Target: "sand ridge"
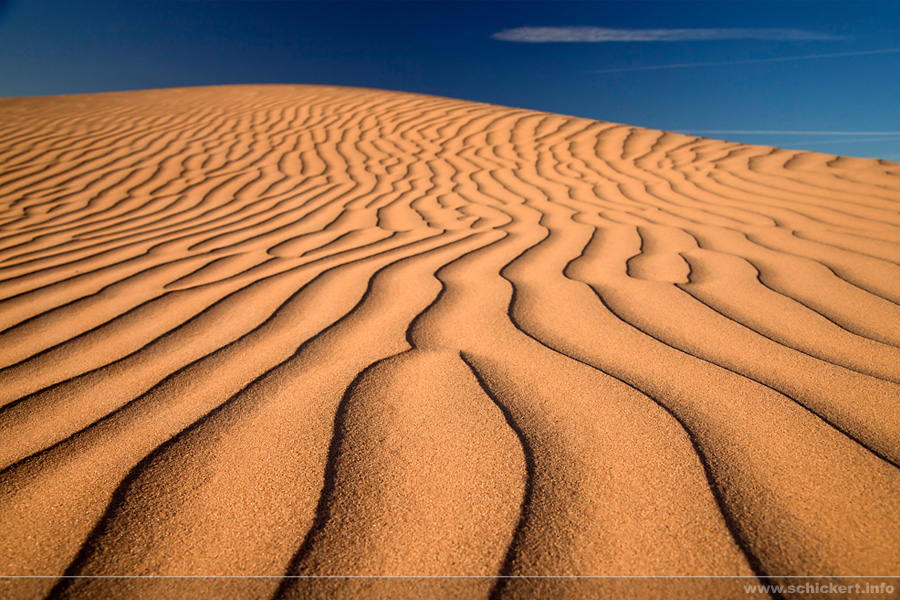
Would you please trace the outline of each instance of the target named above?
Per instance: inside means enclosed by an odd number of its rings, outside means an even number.
[[[758,578],[824,574],[841,583],[900,573],[900,164],[739,144],[572,117],[414,94],[322,86],[221,86],[45,98],[0,99],[0,577],[0,591],[14,598],[199,597],[295,598],[366,597],[734,597]],[[534,575],[631,576],[736,575],[747,579],[526,579]],[[165,575],[173,579],[57,579],[61,575]],[[260,579],[183,579],[179,576],[268,576]],[[430,579],[349,578],[345,575],[435,577]]]

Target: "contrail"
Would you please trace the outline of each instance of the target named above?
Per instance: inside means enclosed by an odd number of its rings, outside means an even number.
[[[616,29],[586,26],[569,26],[567,27],[522,27],[504,30],[492,35],[493,39],[510,42],[541,43],[559,42],[570,43],[650,42],[674,42],[748,39],[792,41],[817,40],[833,40],[846,39],[845,36],[804,30],[779,28],[743,28],[733,29],[723,28],[701,29]]]
[[[801,143],[805,146],[828,144],[851,143],[861,143],[877,141],[895,141],[897,137],[861,137],[857,138],[850,138],[821,140],[805,141]]]
[[[786,62],[841,57],[896,53],[900,53],[900,48],[821,54],[787,57],[711,62],[685,63],[662,65],[628,67],[622,68],[585,71],[585,73],[596,74],[602,74],[654,70],[674,69],[683,68],[713,66],[724,66],[776,62]]]

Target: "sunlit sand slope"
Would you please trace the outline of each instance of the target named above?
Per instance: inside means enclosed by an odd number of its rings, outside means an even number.
[[[577,118],[412,94],[318,86],[232,86],[0,101],[0,569],[2,598],[222,597],[334,598],[733,597],[761,577],[828,575],[837,583],[900,571],[900,164],[724,142]],[[61,575],[270,576],[256,579],[59,579]],[[527,576],[743,576],[735,579],[536,579]],[[349,576],[430,576],[416,580]]]

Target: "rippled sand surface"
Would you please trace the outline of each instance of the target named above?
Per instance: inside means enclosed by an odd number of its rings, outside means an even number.
[[[230,86],[0,100],[0,568],[2,598],[532,598],[733,598],[761,576],[829,575],[837,583],[900,572],[900,164],[718,141],[597,121],[414,94],[319,86]],[[738,575],[745,579],[541,579],[497,576]],[[262,576],[266,578],[58,579],[60,575]]]

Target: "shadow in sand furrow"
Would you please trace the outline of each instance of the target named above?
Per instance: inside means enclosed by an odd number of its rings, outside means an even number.
[[[642,280],[675,283],[688,283],[691,275],[691,267],[680,254],[697,248],[696,240],[682,230],[671,227],[662,227],[651,225],[643,225],[636,228],[640,243],[639,252],[626,260],[626,273],[628,277]]]
[[[526,479],[526,463],[518,437],[455,352],[414,350],[372,365],[353,382],[338,409],[325,479],[326,484],[315,523],[289,572],[304,575],[387,575],[439,577],[419,584],[413,593],[400,591],[392,579],[320,579],[286,580],[277,598],[385,597],[396,597],[487,598],[493,584],[492,575],[499,572],[520,512]],[[445,576],[482,577],[463,581],[444,580]]]
[[[717,226],[678,216],[671,212],[669,217],[663,211],[653,214],[642,213],[640,218],[635,218],[631,212],[627,218],[615,218],[610,211],[602,211],[602,217],[622,223],[661,225],[679,228],[696,239],[699,235],[704,238],[711,233],[719,238],[739,240],[745,249],[752,249],[753,252],[735,250],[733,243],[726,252],[738,256],[754,255],[768,258],[768,264],[777,264],[783,259],[797,263],[797,259],[807,259],[819,264],[814,266],[821,276],[838,278],[840,285],[848,284],[859,289],[852,292],[858,298],[865,298],[867,294],[875,297],[868,300],[879,303],[882,299],[897,305],[897,288],[893,271],[885,272],[891,268],[891,263],[865,261],[865,257],[858,255],[850,257],[845,254],[838,261],[843,264],[843,268],[835,266],[834,259],[836,255],[832,249],[817,247],[802,242],[793,231],[775,227],[736,227],[721,224]],[[891,343],[870,329],[867,335],[885,343]],[[780,240],[776,248],[770,243],[761,243],[761,239]],[[797,300],[792,294],[787,297]],[[803,296],[810,297],[808,291]]]
[[[900,266],[900,236],[891,236],[894,240],[886,239],[876,239],[854,232],[842,232],[842,234],[826,230],[817,229],[811,230],[794,231],[794,235],[799,238],[834,247],[841,250],[887,262],[895,266]]]
[[[304,231],[314,230],[315,224],[308,221],[316,212],[329,205],[330,197],[313,188],[304,192],[312,194],[311,199],[316,201],[312,206],[306,206],[307,202],[296,194],[277,201],[275,208],[286,204],[286,209],[279,213],[271,214],[262,213],[260,223],[243,224],[238,230],[250,229],[257,232],[260,224],[265,224],[269,231],[248,236],[253,241],[255,237],[256,243],[244,244],[244,248],[231,248],[224,246],[215,249],[201,248],[204,244],[221,237],[227,237],[227,233],[216,233],[222,229],[227,229],[229,224],[221,224],[214,221],[207,224],[189,224],[179,228],[164,227],[137,235],[133,234],[109,241],[97,243],[80,248],[70,248],[52,257],[36,258],[23,265],[7,267],[7,271],[23,271],[26,267],[33,272],[42,267],[38,273],[50,273],[54,270],[70,271],[78,266],[84,269],[107,258],[106,253],[129,252],[133,254],[149,252],[156,254],[183,255],[187,253],[214,252],[230,249],[235,251],[252,249],[265,246],[264,240],[298,228]],[[332,218],[336,218],[340,213],[340,209],[331,208]]]
[[[745,292],[752,299],[745,306],[733,308],[732,315],[752,315],[742,322],[759,333],[812,356],[819,356],[848,368],[884,379],[895,380],[892,364],[896,364],[898,345],[892,338],[893,328],[889,322],[880,332],[876,325],[870,325],[868,331],[831,315],[823,314],[802,300],[793,297],[769,281],[754,263],[742,257],[699,248],[685,253],[684,257],[694,268],[693,285],[686,283],[684,289],[698,292],[718,303],[723,314],[728,312],[739,292]],[[726,281],[736,287],[729,293],[713,288]],[[872,294],[874,300],[882,302],[892,310],[896,305]],[[791,328],[779,330],[778,325],[783,325],[792,318],[796,324]],[[863,360],[854,350],[862,352]],[[773,313],[772,308],[781,309]]]
[[[167,135],[190,129],[190,117],[173,124],[149,124],[143,127],[136,123],[123,129],[122,123],[104,137],[103,132],[94,130],[89,136],[84,136],[85,145],[81,147],[72,142],[72,137],[78,138],[78,134],[64,137],[72,145],[60,152],[53,152],[53,147],[42,151],[43,168],[35,172],[35,176],[30,178],[19,176],[11,179],[7,176],[0,179],[0,192],[12,196],[55,189],[82,179],[90,183],[98,172],[102,173],[117,170],[123,162],[132,167],[144,158],[157,163],[166,156],[159,146],[152,143],[161,139],[173,140]],[[141,139],[150,137],[150,141],[141,147]],[[72,129],[71,121],[79,121],[73,114],[68,125]],[[10,187],[17,183],[26,183],[17,187]],[[123,154],[122,149],[130,150]],[[200,109],[197,113],[207,112]],[[78,155],[78,150],[85,150]]]
[[[413,250],[426,251],[459,239],[458,235],[446,241],[436,238],[415,240],[363,256],[329,265],[326,259],[312,269],[298,269],[262,279],[231,292],[214,302],[191,318],[130,355],[104,366],[42,389],[11,403],[0,412],[0,423],[4,424],[3,466],[24,457],[64,438],[148,390],[164,395],[165,389],[173,387],[169,373],[188,371],[210,374],[203,364],[203,356],[216,356],[218,348],[225,346],[233,356],[236,352],[235,345],[240,346],[254,337],[260,337],[285,351],[291,342],[277,344],[278,340],[289,339],[297,325],[304,326],[308,319],[297,320],[297,309],[308,306],[304,291],[316,295],[322,285],[349,280],[362,287],[375,270]],[[352,294],[323,311],[348,310],[352,304]],[[273,359],[270,354],[262,354],[257,361],[248,361],[247,365],[270,364]],[[229,328],[221,327],[221,320],[228,318]],[[311,280],[314,285],[308,291],[303,287]],[[232,379],[243,370],[238,369],[230,374]],[[229,315],[240,309],[240,318]],[[216,294],[216,288],[200,291]],[[208,294],[200,293],[199,299],[209,298]],[[346,295],[346,287],[337,288]]]
[[[835,177],[833,169],[826,165],[813,174],[797,168],[818,156],[820,160],[830,155],[803,151],[798,152],[780,149],[776,149],[767,155],[755,157],[750,161],[746,174],[756,180],[767,183],[779,192],[794,191],[813,197],[819,195],[828,199],[837,199],[851,206],[878,206],[885,201],[897,203],[898,198],[887,194],[870,182],[860,184],[847,182]],[[791,164],[795,167],[790,169],[787,164]]]
[[[70,250],[89,245],[82,242],[96,231],[102,231],[106,228],[128,232],[141,229],[140,225],[144,219],[159,219],[161,215],[177,212],[179,207],[188,202],[188,195],[182,194],[148,196],[141,199],[126,192],[122,203],[131,205],[124,214],[110,215],[88,221],[77,221],[72,224],[66,224],[10,234],[7,238],[11,243],[4,248],[4,252],[18,251],[19,254],[3,261],[8,262],[14,258],[20,258],[23,253],[51,252],[54,248],[53,240],[64,241]],[[135,177],[136,172],[132,171],[128,177]],[[20,238],[26,240],[14,244]]]
[[[469,359],[464,354],[460,353],[460,357],[477,381],[482,391],[497,407],[501,412],[509,428],[514,432],[523,454],[525,475],[518,519],[513,536],[506,550],[502,564],[496,573],[497,577],[491,590],[490,599],[500,598],[503,591],[512,575],[513,567],[520,542],[527,523],[527,519],[530,512],[534,487],[535,462],[533,450],[525,434],[516,422],[512,414],[502,401],[492,394],[488,385]]]
[[[445,287],[437,302],[414,323],[410,336],[417,348],[458,347],[514,419],[532,450],[535,463],[533,493],[508,571],[509,575],[601,575],[702,574],[708,571],[752,575],[752,570],[729,534],[708,487],[702,468],[686,436],[678,433],[678,425],[648,398],[603,374],[549,350],[519,332],[509,320],[510,285],[497,273],[504,265],[545,237],[527,227],[529,208],[513,211],[520,228],[499,244],[470,255],[437,273]],[[558,594],[561,589],[575,598],[622,588],[612,579],[594,586],[579,587],[575,581],[546,583]],[[529,597],[540,584],[530,580],[512,580],[497,587],[496,596]],[[699,594],[726,597],[735,590],[728,585],[700,581],[684,588],[684,597]],[[707,516],[691,523],[660,507],[667,504],[682,506],[687,501],[693,513]],[[675,471],[654,467],[644,461],[660,459],[680,466]],[[642,586],[625,586],[633,597],[642,597]],[[660,458],[661,443],[666,444],[665,459]],[[715,546],[714,554],[699,550]]]
[[[769,206],[789,208],[796,211],[812,221],[827,227],[863,231],[869,229],[895,231],[900,223],[895,211],[883,208],[850,208],[846,202],[828,202],[824,199],[811,199],[809,196],[756,187],[754,180],[743,179],[736,172],[716,170],[711,172],[702,180],[689,174],[687,178],[699,188],[716,196],[739,199],[744,198],[743,202]]]
[[[695,298],[681,294],[676,288],[655,283],[629,281],[620,275],[613,277],[595,271],[588,282],[601,296],[606,307],[619,317],[665,344],[754,380],[787,395],[819,415],[830,415],[830,424],[843,423],[843,431],[856,431],[856,440],[864,439],[882,450],[875,453],[897,465],[896,433],[888,416],[896,411],[897,384],[871,378],[785,347],[702,303],[695,303]],[[878,420],[866,420],[872,410],[882,415]],[[701,269],[692,273],[692,278],[704,278],[706,273]],[[694,284],[679,286],[682,290],[689,290]],[[727,345],[721,344],[726,339],[732,341]]]
[[[653,282],[640,282],[626,277],[620,266],[637,247],[632,230],[599,224],[589,244],[595,257],[603,256],[602,268],[594,269],[585,281],[591,285],[603,299],[604,305],[620,318],[627,314],[626,321],[668,345],[728,369],[785,394],[814,412],[845,432],[853,431],[856,440],[892,464],[898,464],[896,433],[889,415],[896,411],[897,384],[868,377],[785,347],[691,297],[683,295],[674,287]],[[692,284],[678,286],[683,290],[689,290],[708,276],[700,269],[692,271]],[[868,419],[874,412],[882,416],[876,419]],[[722,344],[722,340],[732,340],[728,345]]]
[[[402,238],[405,232],[389,232],[376,227],[361,227],[357,228],[348,228],[348,232],[339,235],[333,239],[324,243],[314,244],[315,240],[305,240],[311,242],[308,246],[298,244],[289,250],[296,253],[299,258],[315,260],[326,256],[332,257],[354,250],[374,246],[383,241]]]
[[[873,378],[794,350],[766,337],[670,286],[651,283],[626,282],[620,279],[603,281],[596,277],[590,283],[602,296],[608,308],[625,321],[666,344],[772,388],[805,406],[844,432],[852,432],[854,438],[871,449],[878,448],[878,455],[900,466],[900,450],[896,442],[899,432],[889,416],[897,411],[900,388],[896,383]],[[732,340],[725,346],[721,340]]]
[[[687,219],[662,220],[645,216],[641,219],[629,218],[623,221],[639,226],[644,222],[664,224],[683,229],[687,233],[703,241],[703,247],[750,260],[764,266],[767,277],[760,279],[760,283],[795,301],[849,332],[895,346],[892,322],[888,320],[871,321],[869,315],[895,311],[894,303],[890,300],[891,280],[872,283],[869,287],[863,287],[851,281],[864,278],[871,283],[877,279],[860,272],[845,279],[838,276],[834,270],[807,251],[787,252],[783,249],[775,250],[754,240],[754,236],[729,227],[701,225]],[[830,291],[828,301],[818,298],[818,290],[823,287]],[[851,307],[861,305],[872,306],[872,310],[861,313]],[[772,229],[753,229],[764,237],[771,237]],[[796,281],[798,272],[806,279]],[[858,324],[860,320],[869,320],[867,325]],[[603,212],[604,217],[611,218],[609,213]],[[856,264],[857,270],[864,265]]]
[[[168,168],[167,171],[162,169],[167,165],[168,159],[166,153],[152,152],[146,157],[153,160],[153,164],[150,168],[153,174],[163,173],[162,187],[159,183],[159,177],[151,177],[140,184],[133,186],[126,191],[126,195],[131,195],[139,197],[146,194],[151,197],[158,195],[160,189],[174,181],[178,181],[184,178],[191,179],[190,174],[184,172],[183,166],[177,170],[174,166]],[[126,144],[118,149],[119,160],[134,162],[144,156],[131,145]],[[208,138],[203,138],[203,131],[194,131],[189,123],[182,126],[183,132],[194,138],[199,137],[208,141]],[[243,165],[230,161],[228,163],[233,173],[239,173],[246,168],[252,170],[252,165]],[[193,177],[199,175],[202,180],[215,179],[218,175],[214,173],[206,172],[202,170]],[[107,210],[103,220],[108,220],[119,211],[120,202],[111,211]],[[169,155],[184,160],[183,155],[186,149],[182,148],[179,152],[173,152]],[[90,172],[110,170],[94,165]],[[92,219],[85,219],[84,215],[80,215],[80,220],[90,223]],[[124,169],[135,169],[131,167],[120,167]],[[122,156],[123,149],[128,151]],[[222,131],[224,134],[230,127]],[[155,185],[158,189],[151,189]],[[154,179],[158,183],[153,183]]]
[[[840,178],[855,185],[867,185],[872,186],[895,193],[900,193],[900,185],[896,178],[896,170],[893,174],[887,169],[873,169],[871,160],[807,152],[798,154],[783,164],[783,169],[804,172],[805,175],[814,177],[824,169],[834,177]],[[886,165],[891,164],[895,166],[899,163],[889,163],[885,161],[876,161]],[[890,196],[894,204],[898,202],[896,196]]]
[[[593,293],[579,283],[564,284],[561,279],[555,287],[531,285],[521,296],[517,319],[537,338],[567,354],[589,363],[651,395],[675,414],[688,427],[710,459],[717,484],[722,488],[727,507],[745,542],[768,574],[776,575],[799,570],[853,574],[890,571],[894,533],[900,525],[889,506],[900,480],[897,470],[789,400],[771,390],[667,347],[609,313],[603,304],[590,300]],[[590,247],[584,256],[567,267],[567,275],[588,282],[606,259]],[[858,468],[870,474],[866,481],[842,479],[841,473],[853,472]],[[791,476],[804,480],[802,488],[788,489]],[[573,317],[572,304],[583,307],[580,318]],[[812,455],[824,458],[813,465],[802,457]],[[782,432],[786,426],[795,434],[787,440]],[[885,561],[876,566],[871,560],[876,554]],[[829,526],[823,526],[822,515],[828,515]],[[809,552],[814,538],[817,552]],[[575,336],[574,322],[582,323]]]
[[[469,237],[402,259],[370,278],[353,278],[354,284],[369,282],[364,296],[352,311],[305,343],[291,357],[248,384],[228,402],[146,459],[120,488],[112,506],[68,572],[134,573],[148,571],[176,574],[282,574],[306,531],[312,526],[322,486],[333,419],[340,399],[357,373],[371,363],[408,349],[404,334],[409,321],[431,301],[440,284],[422,285],[423,277],[455,257],[491,241]],[[102,593],[159,597],[167,588],[163,585],[149,588],[125,584],[111,589],[102,581],[93,583]],[[224,524],[243,523],[242,527],[196,529],[195,522],[213,514]],[[119,544],[138,545],[146,549],[140,554],[118,552]],[[147,513],[171,515],[165,520],[147,522],[143,517]],[[92,582],[76,582],[70,593],[78,595]],[[251,348],[242,348],[229,359],[234,364]],[[197,453],[197,448],[208,447],[214,439],[215,453]],[[259,353],[261,363],[272,351]],[[246,552],[247,547],[259,548],[259,552]],[[152,494],[142,493],[147,488],[158,490]],[[394,300],[401,291],[402,303]],[[185,564],[186,554],[195,557]],[[173,515],[170,506],[179,507]]]
[[[177,166],[168,164],[165,155],[160,156],[159,149],[151,147],[148,157],[154,161],[150,165],[140,168],[123,165],[107,173],[107,177],[121,170],[124,177],[113,185],[104,184],[104,177],[95,177],[96,170],[90,170],[84,177],[93,177],[81,182],[81,176],[57,184],[45,190],[37,189],[19,192],[28,195],[30,202],[24,202],[21,211],[25,213],[17,228],[21,231],[34,231],[89,224],[98,220],[105,220],[133,209],[135,197],[140,203],[145,198],[153,196],[153,191],[164,186],[166,182],[179,178],[180,170]],[[44,220],[38,225],[29,225],[29,212],[47,205],[43,192],[55,189],[68,189],[71,193],[64,211]],[[118,149],[118,154],[129,152],[129,147]],[[166,146],[174,142],[170,137],[165,142]]]
[[[275,204],[276,211],[260,212],[250,216],[252,222],[248,224],[239,219],[231,223],[217,224],[202,231],[204,237],[187,247],[190,252],[207,252],[225,249],[236,250],[277,246],[280,242],[291,239],[291,234],[297,235],[317,231],[317,225],[322,226],[337,219],[341,213],[340,208],[332,206],[333,202],[347,195],[353,186],[347,183],[339,184],[324,183],[304,190],[302,194],[291,195]]]
[[[214,252],[207,256],[213,259],[199,266],[191,272],[162,286],[165,291],[177,291],[210,286],[231,280],[244,279],[253,274],[254,279],[261,276],[262,270],[269,264],[275,262],[271,256],[258,252],[244,252],[240,253],[224,253],[216,258]]]
[[[663,181],[644,185],[649,198],[677,207],[686,218],[703,223],[713,217],[712,225],[722,225],[738,228],[784,226],[797,228],[824,225],[820,221],[813,219],[808,215],[784,206],[767,204],[758,197],[746,194],[744,200],[733,189],[716,190],[715,180],[709,172],[701,176],[674,171]]]
[[[88,226],[95,222],[113,219],[122,212],[126,214],[143,209],[152,198],[132,195],[131,191],[160,173],[160,166],[155,164],[143,167],[123,166],[94,179],[85,186],[74,183],[64,186],[56,186],[45,192],[37,191],[31,192],[11,204],[9,208],[16,208],[21,217],[9,221],[3,228],[11,230],[12,238],[45,233],[64,232]],[[93,218],[77,215],[67,219],[64,211],[77,212],[78,207],[85,207],[91,204],[103,206],[106,198],[110,199],[105,211],[95,211],[100,215]],[[29,226],[27,221],[41,211],[46,211],[49,217]]]
[[[828,168],[823,168],[820,172],[804,181],[796,177],[797,173],[784,168],[798,153],[774,148],[767,152],[761,152],[754,146],[744,146],[733,150],[732,156],[709,160],[716,167],[714,172],[727,178],[731,187],[762,195],[779,202],[794,199],[802,206],[812,207],[821,206],[829,210],[852,211],[860,216],[880,213],[887,208],[886,204],[897,200],[882,195],[880,189],[865,185],[850,185],[833,176]]]
[[[808,353],[829,352],[828,346],[818,343],[835,336],[850,343],[854,340],[875,342],[893,353],[900,345],[900,306],[856,286],[840,278],[828,267],[811,259],[774,251],[753,243],[740,233],[720,230],[702,230],[688,229],[700,242],[700,248],[684,255],[687,260],[705,261],[714,285],[701,286],[698,278],[697,291],[709,292],[709,298],[730,298],[731,311],[760,315],[756,329],[765,332],[766,322],[773,323],[768,329],[770,335],[789,345],[805,348]],[[860,358],[869,361],[867,352],[860,356],[843,356],[842,361],[858,362]],[[809,332],[826,331],[826,337],[813,337]],[[726,282],[728,287],[714,284]],[[740,291],[754,292],[748,296]],[[779,306],[780,312],[772,311]]]
[[[161,261],[156,257],[145,254],[117,261],[114,260],[93,270],[87,269],[83,271],[79,269],[74,273],[59,272],[60,279],[46,283],[23,276],[17,282],[21,291],[12,293],[0,300],[0,332],[19,326],[32,319],[62,307],[78,302],[113,286],[124,280],[137,276],[144,272],[178,263],[186,263],[194,266],[206,264],[216,260],[216,256],[190,257],[176,257],[166,261]],[[9,292],[15,291],[11,282],[1,282],[0,289]]]
[[[683,240],[679,253],[671,252],[658,258],[664,260],[670,274],[661,273],[654,279],[676,283],[699,298],[708,291],[706,296],[718,299],[717,310],[758,333],[806,354],[836,363],[848,369],[891,381],[897,381],[896,365],[900,364],[898,349],[885,335],[866,336],[841,325],[807,305],[775,289],[760,279],[759,273],[748,261],[731,254],[723,254],[699,248],[697,241],[688,231],[675,228]],[[602,232],[601,238],[615,238],[617,248],[632,248],[620,256],[626,267],[626,275],[633,277],[638,274],[631,269],[635,263],[642,264],[646,257],[641,251],[647,242],[640,234],[653,230],[645,226],[632,227],[608,223],[597,222]],[[618,290],[621,286],[640,285],[619,277],[609,283],[608,289]],[[787,269],[783,269],[779,282],[787,280]],[[678,326],[683,322],[674,318],[673,325]],[[704,231],[701,239],[709,239]],[[788,328],[788,321],[796,324]],[[731,313],[727,307],[736,307]],[[817,284],[820,291],[824,286]]]
[[[774,220],[740,209],[713,203],[706,205],[699,201],[703,196],[699,194],[689,195],[690,190],[685,191],[685,184],[664,182],[652,183],[642,183],[630,182],[617,185],[621,195],[631,202],[644,208],[642,214],[646,216],[655,215],[659,218],[667,216],[672,219],[679,219],[706,226],[726,228],[736,228],[770,226],[774,224]]]
[[[6,442],[3,449],[4,465],[9,464],[10,455],[21,458],[58,442],[86,427],[166,380],[168,375],[190,365],[257,328],[285,298],[313,277],[314,272],[292,279],[268,279],[240,289],[216,300],[216,289],[173,294],[169,297],[190,297],[211,303],[199,312],[130,354],[104,365],[43,388],[5,407],[0,415]],[[23,384],[39,384],[49,376],[42,374],[31,381],[24,379]],[[24,366],[39,370],[42,365],[39,360]],[[71,360],[69,368],[84,370],[79,362]],[[222,327],[222,319],[227,319],[229,327]],[[196,339],[204,340],[202,344],[189,342]]]
[[[822,215],[820,208],[822,202],[818,199],[811,202],[807,195],[785,201],[783,195],[755,192],[749,193],[741,188],[721,184],[716,177],[735,177],[737,172],[746,172],[746,166],[728,170],[715,160],[709,162],[693,159],[685,164],[691,168],[659,169],[648,169],[639,161],[628,161],[616,164],[624,174],[629,173],[648,184],[648,178],[664,184],[671,191],[679,194],[681,201],[704,206],[706,210],[719,214],[744,215],[743,218],[762,219],[761,225],[774,214],[780,215],[794,213],[808,220],[817,210]],[[813,212],[797,212],[798,201],[812,208]],[[829,225],[846,227],[849,220],[845,217]],[[883,208],[872,209],[873,215],[884,216]],[[851,215],[851,221],[857,217],[856,213],[846,213]],[[726,213],[721,212],[726,207],[733,207]],[[876,222],[868,221],[870,226]]]
[[[164,286],[171,281],[194,271],[197,267],[209,262],[209,257],[191,257],[156,266],[125,278],[101,289],[94,293],[51,309],[22,321],[0,333],[0,365],[4,365],[5,370],[40,353],[57,350],[62,345],[100,330],[107,325],[112,325],[118,319],[139,310],[165,294]],[[154,322],[150,328],[150,333],[158,325]]]
[[[816,261],[829,269],[839,278],[867,292],[900,306],[900,264],[895,264],[878,257],[869,256],[816,239],[810,239],[818,236],[807,236],[805,232],[797,232],[773,229],[747,234],[748,240],[769,250],[786,253]]]

